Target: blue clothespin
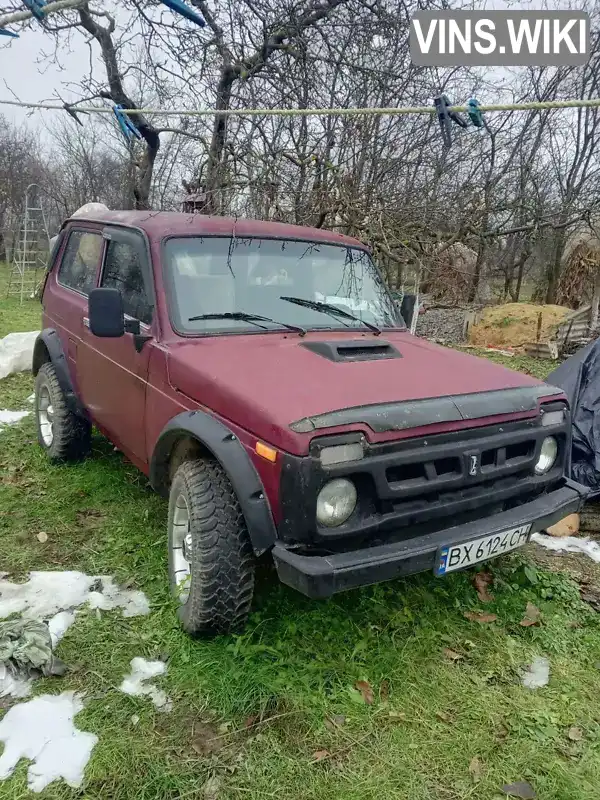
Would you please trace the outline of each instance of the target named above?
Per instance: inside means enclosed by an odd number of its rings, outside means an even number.
[[[138,140],[143,138],[140,132],[131,120],[127,114],[123,113],[123,105],[113,105],[113,111],[123,135],[127,142],[131,141],[133,137],[137,138]]]
[[[479,103],[476,99],[472,98],[467,101],[468,115],[473,126],[480,128],[484,127],[483,113],[482,112]]]
[[[45,14],[44,8],[46,4],[46,0],[22,0],[24,4],[31,12],[34,17],[39,21],[43,21]]]
[[[13,38],[19,38],[18,34],[12,32],[6,29],[0,29],[0,36],[5,36]]]
[[[175,12],[180,14],[187,19],[201,27],[205,27],[205,22],[203,18],[192,9],[182,0],[161,0],[161,2]]]

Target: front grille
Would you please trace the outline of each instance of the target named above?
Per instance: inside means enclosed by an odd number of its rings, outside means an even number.
[[[445,508],[466,501],[471,501],[481,497],[487,502],[498,492],[508,492],[512,494],[512,490],[518,490],[519,484],[530,474],[526,471],[508,476],[494,479],[470,486],[464,486],[451,491],[445,491],[425,494],[415,499],[396,502],[392,504],[394,511],[400,511],[404,513],[416,513],[437,508]]]
[[[279,527],[280,536],[289,541],[333,542],[337,539],[351,538],[367,542],[409,538],[513,508],[527,502],[559,485],[563,478],[563,467],[569,444],[569,420],[567,415],[563,425],[543,428],[539,417],[400,440],[371,443],[364,442],[364,458],[358,461],[322,466],[319,449],[336,444],[358,441],[359,434],[351,433],[321,437],[312,445],[310,456],[303,458],[288,457],[282,471],[282,492],[284,520]],[[334,478],[347,478],[355,484],[358,494],[357,509],[344,524],[336,528],[324,528],[315,523],[316,498],[323,485]],[[546,475],[536,475],[534,469],[544,438],[549,434],[556,437],[559,447],[556,465]]]

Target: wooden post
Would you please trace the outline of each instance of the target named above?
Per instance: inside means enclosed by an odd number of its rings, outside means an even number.
[[[536,342],[539,342],[541,337],[541,330],[542,326],[543,312],[540,311],[538,315],[537,325],[536,338]]]

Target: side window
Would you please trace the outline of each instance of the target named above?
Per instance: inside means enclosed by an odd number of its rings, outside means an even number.
[[[127,243],[112,240],[108,243],[101,283],[103,287],[118,288],[122,295],[125,314],[149,325],[152,321],[153,309],[151,300],[148,296],[145,287],[141,257],[142,250]]]
[[[94,233],[81,231],[71,231],[58,272],[58,283],[86,295],[96,286],[96,273],[102,247],[102,235]]]

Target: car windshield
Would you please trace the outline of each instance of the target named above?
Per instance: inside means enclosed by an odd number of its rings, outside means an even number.
[[[171,318],[176,330],[186,334],[259,329],[246,319],[232,319],[230,315],[258,315],[275,321],[260,323],[270,330],[281,329],[283,323],[308,329],[368,329],[364,326],[405,328],[404,323],[369,254],[362,249],[320,243],[270,239],[226,237],[185,237],[167,239],[164,250],[164,267]],[[336,308],[347,314],[338,316]],[[228,315],[222,319],[215,318],[219,314]],[[207,319],[201,319],[202,315],[212,315]]]

